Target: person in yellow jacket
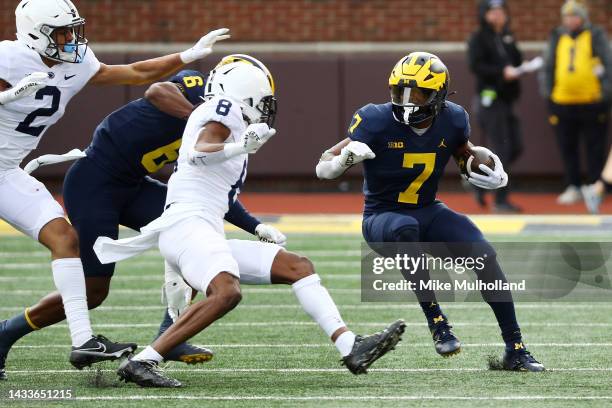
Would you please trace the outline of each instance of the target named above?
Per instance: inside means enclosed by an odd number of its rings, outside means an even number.
[[[588,17],[588,9],[584,3],[576,0],[566,0],[561,9],[562,25],[553,30],[544,56],[545,62],[540,78],[543,95],[549,100],[550,112],[549,121],[554,129],[564,164],[567,188],[557,199],[558,204],[572,204],[582,199],[581,188],[583,184],[580,168],[580,157],[579,140],[583,138],[588,158],[586,184],[590,185],[599,179],[606,158],[607,134],[610,117],[610,102],[612,98],[612,55],[605,31],[600,27],[591,24]]]

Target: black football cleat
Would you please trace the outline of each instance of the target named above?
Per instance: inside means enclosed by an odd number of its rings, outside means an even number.
[[[7,354],[0,351],[0,381],[7,380],[7,377],[5,369],[5,363]]]
[[[158,365],[157,361],[151,361],[131,360],[127,359],[121,364],[117,372],[118,376],[127,383],[132,382],[142,387],[169,388],[177,388],[182,386],[181,382],[175,379],[168,377]]]
[[[446,358],[457,354],[461,352],[461,344],[459,340],[452,331],[452,326],[448,324],[446,317],[442,315],[437,318],[434,318],[434,325],[430,328],[435,349],[438,354]]]
[[[526,349],[523,343],[515,343],[514,348],[510,350],[506,349],[503,358],[503,370],[517,371],[540,372],[545,371],[544,365],[537,361]]]
[[[203,363],[211,360],[214,355],[212,351],[208,349],[199,347],[186,343],[182,343],[170,351],[164,358],[165,361],[173,361],[182,362],[188,364],[194,364]]]
[[[113,342],[101,335],[96,335],[80,347],[73,347],[69,359],[70,363],[76,368],[80,370],[93,364],[98,362],[118,359],[132,354],[137,349],[137,344],[133,343],[117,343]]]
[[[402,320],[397,320],[382,331],[368,336],[356,336],[354,344],[350,354],[344,357],[341,361],[349,370],[353,374],[357,375],[366,373],[371,364],[384,355],[395,348],[405,330],[407,324]]]

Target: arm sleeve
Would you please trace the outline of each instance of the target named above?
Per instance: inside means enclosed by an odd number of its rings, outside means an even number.
[[[239,200],[235,200],[229,209],[225,216],[225,220],[230,223],[238,227],[251,234],[255,235],[255,230],[258,225],[261,224],[261,221],[251,215],[244,207]]]
[[[601,78],[601,84],[604,96],[604,98],[608,101],[612,100],[612,53],[605,31],[598,27],[593,33],[593,49],[596,56],[599,57],[604,68],[604,72]]]
[[[544,61],[543,67],[538,74],[539,87],[541,96],[548,100],[551,96],[554,82],[554,74],[556,59],[556,48],[558,39],[558,35],[555,30],[551,34],[550,38],[542,56]]]
[[[183,94],[193,105],[197,105],[201,103],[205,92],[206,78],[203,74],[197,71],[189,70],[183,70],[172,77],[169,81],[170,82],[176,83]]]

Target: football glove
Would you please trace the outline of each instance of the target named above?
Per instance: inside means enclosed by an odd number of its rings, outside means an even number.
[[[187,64],[203,58],[210,54],[213,46],[216,42],[230,38],[229,29],[225,28],[217,29],[210,32],[204,36],[191,48],[180,53],[180,57],[183,63]]]
[[[337,156],[340,165],[347,168],[353,165],[361,162],[368,159],[372,159],[376,157],[372,151],[367,144],[357,141],[352,141],[343,147],[339,156]]]
[[[0,105],[4,105],[24,97],[30,96],[39,90],[47,86],[47,82],[49,78],[48,74],[43,72],[35,72],[22,79],[13,87],[5,91],[0,93]]]
[[[472,185],[485,189],[498,189],[506,186],[508,182],[508,174],[504,171],[503,166],[498,156],[485,147],[480,146],[472,147],[472,151],[489,155],[494,161],[494,170],[483,164],[479,165],[480,170],[486,174],[484,175],[472,172],[471,171],[467,179]]]
[[[270,128],[267,124],[263,123],[250,124],[241,137],[239,143],[244,150],[244,153],[250,153],[248,154],[256,153],[258,149],[266,143],[270,138],[276,134],[276,130],[274,128]]]
[[[270,225],[264,224],[262,223],[257,226],[255,230],[255,234],[259,240],[263,242],[274,243],[283,247],[287,244],[287,239],[285,235],[281,233],[278,229]]]
[[[177,273],[166,262],[165,277],[165,282],[162,286],[161,302],[167,306],[168,312],[173,321],[176,321],[186,308],[191,304],[192,296],[192,288],[186,284],[182,277]]]

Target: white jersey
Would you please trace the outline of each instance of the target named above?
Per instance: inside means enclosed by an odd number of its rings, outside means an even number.
[[[50,78],[46,87],[40,90],[35,94],[0,106],[0,171],[17,168],[23,159],[33,150],[37,147],[42,136],[49,127],[54,124],[63,116],[67,104],[89,81],[100,70],[100,63],[95,56],[92,50],[88,49],[81,63],[61,63],[50,68],[44,64],[39,54],[18,41],[1,41],[0,46],[0,79],[14,85],[28,75],[34,72],[47,72]]]
[[[248,155],[244,154],[233,157],[217,164],[199,166],[189,163],[189,152],[194,148],[201,130],[207,122],[219,122],[226,126],[231,132],[225,143],[238,142],[246,127],[239,105],[223,95],[213,97],[194,110],[187,123],[183,136],[176,170],[172,175],[168,183],[167,204],[185,204],[196,205],[218,229],[223,230],[223,219],[229,208],[229,203],[235,200],[246,177],[247,171]]]

